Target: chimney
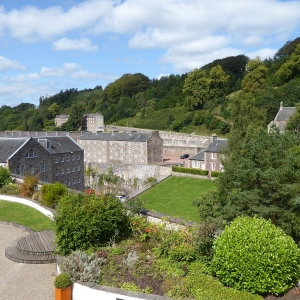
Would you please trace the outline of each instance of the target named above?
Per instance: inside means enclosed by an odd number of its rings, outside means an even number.
[[[217,134],[213,133],[210,140],[211,140],[212,143],[214,141],[217,140]]]

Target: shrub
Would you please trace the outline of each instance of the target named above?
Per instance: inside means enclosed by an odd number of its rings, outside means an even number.
[[[10,172],[7,168],[0,166],[0,188],[4,185],[9,183],[10,181]]]
[[[80,251],[76,251],[65,258],[61,267],[62,271],[69,274],[72,281],[78,280],[83,281],[98,282],[101,275],[101,271],[100,267],[107,261],[101,257],[97,257],[93,254],[89,255],[86,253]]]
[[[72,285],[72,281],[69,275],[65,273],[62,273],[57,276],[56,277],[54,281],[54,286],[58,289],[64,289]]]
[[[173,166],[172,169],[173,172],[185,173],[197,175],[207,176],[209,172],[206,170],[197,169],[191,168],[187,168],[175,166]]]
[[[20,191],[22,196],[27,197],[32,197],[38,184],[38,179],[36,176],[32,175],[27,175],[29,176],[25,176],[24,179],[23,183],[20,186]]]
[[[5,184],[1,187],[0,192],[0,193],[4,194],[13,195],[18,195],[20,194],[20,190],[18,185],[11,182]]]
[[[85,250],[109,244],[114,239],[118,241],[129,236],[130,232],[129,219],[121,202],[116,198],[105,195],[99,196],[83,194],[70,194],[66,195],[60,199],[58,212],[55,217],[57,242],[60,253],[63,255],[67,254],[78,249]]]
[[[281,229],[276,227],[269,221],[256,217],[252,218],[248,217],[238,217],[227,227],[219,238],[214,242],[214,254],[212,264],[212,271],[219,279],[223,283],[238,290],[246,290],[255,293],[261,294],[270,293],[276,295],[286,292],[290,288],[298,282],[300,274],[300,253],[298,248],[293,239],[285,234]]]
[[[44,184],[41,189],[41,196],[42,204],[49,207],[53,208],[57,205],[59,200],[62,196],[66,195],[68,191],[66,187],[62,184],[58,182],[57,182],[53,184]]]
[[[219,177],[220,173],[220,172],[215,171],[211,171],[211,177]]]

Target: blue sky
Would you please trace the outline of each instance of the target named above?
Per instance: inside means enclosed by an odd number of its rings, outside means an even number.
[[[244,54],[252,58],[258,56],[262,58],[273,57],[274,53],[288,41],[300,36],[300,1],[256,0],[247,1],[237,0],[91,0],[84,1],[73,0],[2,0],[0,8],[0,105],[16,106],[24,101],[38,105],[39,96],[51,95],[70,88],[84,89],[93,88],[97,85],[104,87],[126,73],[142,73],[151,79],[170,74],[181,74],[202,66],[216,59],[234,55]]]

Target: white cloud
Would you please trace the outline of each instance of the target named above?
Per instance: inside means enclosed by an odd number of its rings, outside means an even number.
[[[63,65],[63,69],[67,71],[72,71],[77,70],[81,68],[82,67],[75,63],[64,63]]]
[[[263,60],[267,58],[272,58],[277,51],[277,49],[265,48],[263,48],[256,51],[250,52],[249,52],[244,55],[246,55],[252,59],[258,56],[259,56],[261,60]]]
[[[13,60],[11,60],[2,56],[0,56],[0,72],[3,71],[5,71],[11,69],[15,69],[22,70],[26,69],[26,67],[17,61]]]
[[[98,46],[93,46],[88,38],[74,39],[69,39],[65,37],[62,38],[56,41],[52,44],[52,48],[55,50],[65,50],[63,51],[72,50],[81,50],[87,52],[94,51],[98,50]]]
[[[46,77],[46,76],[49,77],[62,77],[64,74],[64,70],[60,68],[52,68],[42,67],[40,72],[41,76]]]

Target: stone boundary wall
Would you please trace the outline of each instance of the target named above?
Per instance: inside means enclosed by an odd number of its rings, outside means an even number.
[[[121,189],[128,191],[133,198],[137,192],[137,195],[149,187],[144,188],[144,182],[150,177],[155,177],[158,183],[171,175],[172,171],[171,167],[166,166],[146,165],[131,165],[109,164],[105,164],[94,162],[85,165],[85,171],[89,167],[93,169],[96,169],[99,174],[103,173],[107,173],[110,167],[113,167],[114,173],[124,179]],[[86,177],[86,186],[97,184],[97,178],[90,178],[90,180]],[[132,183],[136,178],[138,180],[137,185],[134,189],[132,186]]]
[[[173,172],[172,170],[172,176],[188,177],[195,178],[199,178],[209,180],[214,180],[218,177],[212,177],[208,175],[207,176],[199,175],[191,174],[187,173]]]

